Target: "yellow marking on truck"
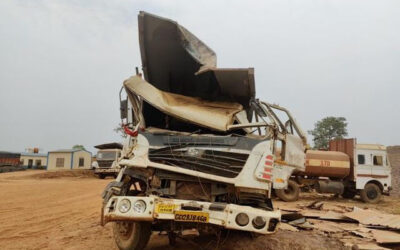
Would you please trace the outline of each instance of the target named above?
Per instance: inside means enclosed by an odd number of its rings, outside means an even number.
[[[156,209],[155,209],[157,213],[169,214],[173,214],[175,209],[175,204],[163,203],[158,203],[160,204],[156,204]]]

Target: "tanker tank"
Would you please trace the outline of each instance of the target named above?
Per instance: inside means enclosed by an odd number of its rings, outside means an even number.
[[[347,177],[350,173],[350,160],[348,155],[344,153],[335,151],[326,151],[308,150],[306,153],[306,167],[305,171],[302,175],[313,177],[326,177],[343,178]]]

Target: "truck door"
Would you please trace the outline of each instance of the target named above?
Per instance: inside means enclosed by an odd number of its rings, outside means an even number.
[[[364,177],[364,178],[367,177],[367,178],[371,177],[372,173],[372,164],[371,155],[367,152],[361,150],[357,150],[356,153],[354,168],[355,168],[355,177],[358,179]]]
[[[379,180],[385,187],[385,184],[390,186],[390,175],[391,170],[387,160],[387,155],[382,152],[383,153],[376,153],[372,155],[372,174],[373,178]]]

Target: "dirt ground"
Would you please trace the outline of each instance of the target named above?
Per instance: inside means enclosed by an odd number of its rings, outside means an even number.
[[[111,223],[104,227],[100,226],[101,193],[111,179],[100,180],[94,177],[89,173],[79,174],[73,172],[55,173],[36,170],[0,174],[0,196],[2,201],[0,205],[0,249],[117,249],[112,236]],[[153,233],[147,249],[216,249],[309,249],[342,249],[343,245],[336,239],[320,233],[311,231],[290,232],[286,231],[279,231],[275,234],[253,238],[249,235],[244,235],[233,231],[229,235],[218,238],[210,236],[192,241],[178,239],[175,248],[169,247],[167,236]],[[301,201],[294,204],[302,203],[306,204],[315,199],[322,199],[329,203],[343,203],[360,207],[367,207],[360,201],[346,200],[324,196],[306,195]],[[368,205],[392,213],[400,214],[399,200],[387,197],[381,205]],[[275,206],[280,207],[286,205],[281,202],[275,201]]]

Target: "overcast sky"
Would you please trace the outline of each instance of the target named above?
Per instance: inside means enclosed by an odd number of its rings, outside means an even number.
[[[119,136],[112,130],[119,122],[119,104],[118,93],[123,80],[132,75],[136,66],[141,66],[137,31],[137,13],[142,10],[176,20],[210,46],[218,54],[218,67],[255,67],[257,97],[286,107],[293,113],[303,130],[311,130],[316,121],[327,116],[344,116],[348,121],[349,136],[358,138],[358,142],[392,145],[400,144],[400,1],[369,0],[235,1],[211,1],[101,0],[0,0],[0,150],[21,151],[28,147],[39,147],[45,151],[71,147],[75,144],[82,144],[94,153],[93,145],[120,140]]]

